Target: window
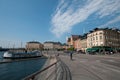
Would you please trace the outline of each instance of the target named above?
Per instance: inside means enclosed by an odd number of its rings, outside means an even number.
[[[96,40],[98,40],[98,37],[96,35]]]
[[[107,38],[109,37],[105,36],[106,39],[109,39]]]
[[[102,39],[102,36],[100,36],[100,39]]]
[[[92,37],[91,40],[92,42]]]
[[[95,45],[98,46],[98,43]]]
[[[93,36],[93,40],[96,40],[94,38]]]
[[[98,33],[101,34],[102,34],[102,32]]]

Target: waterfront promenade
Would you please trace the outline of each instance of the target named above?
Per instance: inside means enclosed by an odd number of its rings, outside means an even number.
[[[102,55],[104,56],[98,55],[94,55],[78,54],[74,54],[73,56],[73,60],[70,60],[70,59],[69,55],[63,54],[64,55],[60,55],[60,59],[69,67],[71,73],[72,79],[73,80],[120,80],[120,56],[110,56]]]
[[[71,61],[69,54],[61,52],[62,53],[59,53],[59,56],[55,56],[58,52],[49,52],[48,56],[48,60],[46,64],[43,69],[32,75],[27,77],[27,78],[24,79],[27,80],[120,80],[120,55],[97,55],[81,54],[73,54],[73,58]]]

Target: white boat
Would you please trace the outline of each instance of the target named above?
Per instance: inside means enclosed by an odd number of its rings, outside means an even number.
[[[16,59],[23,58],[27,58],[40,57],[42,56],[42,52],[40,51],[34,50],[36,51],[28,52],[18,52],[12,51],[8,51],[3,54],[3,58]]]

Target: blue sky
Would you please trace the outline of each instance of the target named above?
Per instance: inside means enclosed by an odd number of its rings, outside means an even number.
[[[33,41],[33,40],[42,42],[49,41],[58,41],[65,42],[67,36],[69,36],[72,34],[83,34],[83,33],[93,29],[93,28],[100,27],[115,27],[120,28],[120,4],[119,6],[120,0],[0,0],[0,45],[4,46],[15,43],[21,45],[18,43],[23,42]]]

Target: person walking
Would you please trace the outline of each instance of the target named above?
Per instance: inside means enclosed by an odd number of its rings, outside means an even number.
[[[73,60],[72,57],[73,57],[73,53],[74,52],[70,51],[70,59]]]

